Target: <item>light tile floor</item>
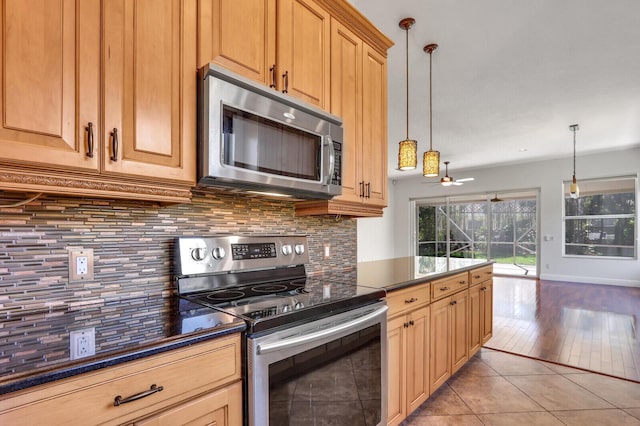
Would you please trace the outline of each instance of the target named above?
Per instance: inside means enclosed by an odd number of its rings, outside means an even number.
[[[616,425],[640,425],[640,384],[489,349],[484,348],[440,388],[404,422],[402,426],[437,425],[503,425],[507,426],[544,425]]]

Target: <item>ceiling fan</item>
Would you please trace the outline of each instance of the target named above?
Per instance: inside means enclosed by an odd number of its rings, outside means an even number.
[[[463,178],[459,179],[455,179],[448,175],[448,167],[449,161],[445,161],[445,176],[439,181],[426,181],[422,183],[435,184],[440,184],[443,186],[452,186],[450,185],[460,186],[467,182],[475,180],[473,177]]]
[[[497,193],[496,193],[494,198],[492,198],[491,197],[490,202],[499,202],[504,201],[503,199],[499,198]]]

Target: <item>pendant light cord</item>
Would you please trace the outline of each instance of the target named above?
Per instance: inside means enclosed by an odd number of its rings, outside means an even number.
[[[409,27],[405,28],[406,38],[406,68],[405,66],[406,72],[406,140],[410,139],[409,138],[409,72],[408,49],[408,33]]]
[[[575,178],[576,160],[576,130],[577,130],[574,126],[573,131],[573,178],[575,182]]]
[[[430,151],[432,151],[432,110],[433,112],[432,105],[432,51],[430,51],[429,54],[429,100],[430,122]]]

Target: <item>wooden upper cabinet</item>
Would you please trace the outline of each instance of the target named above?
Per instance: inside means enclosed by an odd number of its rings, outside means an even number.
[[[365,187],[364,203],[385,208],[387,204],[387,109],[387,74],[386,59],[365,44],[364,48],[363,69],[363,87],[362,91],[363,115],[362,123],[363,129],[362,177]]]
[[[21,165],[37,163],[53,167],[87,169],[98,172],[100,155],[94,147],[93,157],[86,156],[89,151],[88,123],[92,123],[94,142],[98,142],[99,122],[100,71],[100,0],[77,1],[73,0],[4,0],[0,9],[0,18],[3,30],[0,36],[3,81],[0,87],[0,114],[2,121],[0,132],[0,162],[7,164],[17,163]]]
[[[201,0],[199,4],[199,32],[198,67],[213,62],[241,75],[303,100],[318,107],[328,109],[329,99],[329,62],[330,14],[312,0]]]
[[[103,39],[104,71],[103,104],[104,124],[103,165],[105,172],[164,179],[195,182],[196,116],[196,0],[103,0],[104,35]]]
[[[361,178],[360,169],[362,147],[362,51],[363,45],[362,40],[346,27],[335,20],[332,20],[331,37],[331,79],[330,112],[343,119],[342,180],[342,195],[337,198],[342,200],[357,203],[361,202],[360,191]]]
[[[277,70],[281,82],[278,86],[282,91],[316,106],[321,108],[328,109],[330,92],[330,54],[329,50],[330,40],[330,14],[311,0],[278,0],[277,17]]]
[[[275,66],[275,52],[276,38],[275,34],[276,0],[204,0],[198,2],[198,22],[199,32],[198,55],[198,67],[200,68],[211,62],[218,64],[234,72],[266,85],[272,85],[275,74],[271,68]]]

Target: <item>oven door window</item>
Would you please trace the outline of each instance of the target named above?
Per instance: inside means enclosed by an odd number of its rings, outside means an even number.
[[[293,127],[224,105],[223,110],[223,162],[227,165],[244,169],[295,178],[317,181],[321,179],[321,159],[322,137]]]
[[[326,424],[352,426],[381,424],[381,326],[377,324],[344,337],[273,363],[269,365],[269,426]]]

